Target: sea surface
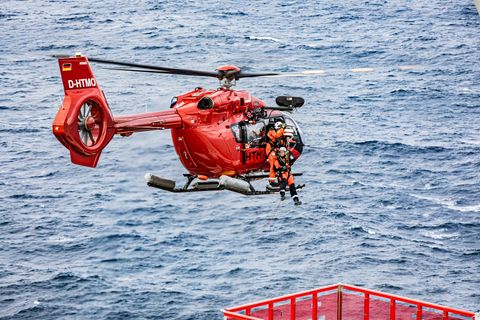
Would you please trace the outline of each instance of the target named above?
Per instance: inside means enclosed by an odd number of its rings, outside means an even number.
[[[366,1],[230,1],[1,1],[0,9],[0,319],[222,319],[221,308],[335,283],[342,282],[478,312],[480,306],[480,19],[472,0]],[[243,79],[236,86],[273,105],[276,95],[304,96],[307,104],[294,114],[308,146],[294,169],[305,174],[296,181],[307,184],[300,194],[304,205],[296,208],[289,199],[281,204],[277,195],[249,197],[227,192],[172,194],[147,187],[143,176],[147,171],[181,182],[185,171],[176,157],[169,131],[142,133],[127,138],[115,137],[103,153],[96,170],[71,164],[67,150],[53,136],[50,126],[64,96],[55,53],[79,53],[94,57],[210,71],[221,65],[234,64],[250,72],[326,70],[322,76]],[[128,74],[93,64],[93,69],[115,115],[168,109],[171,97],[199,86],[217,88],[216,79],[147,74]],[[374,68],[369,72],[351,72],[352,68]]]

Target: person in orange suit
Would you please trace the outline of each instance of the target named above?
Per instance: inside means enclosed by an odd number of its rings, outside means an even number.
[[[276,159],[274,163],[274,169],[277,175],[280,186],[280,194],[282,202],[285,199],[286,187],[288,184],[290,193],[295,205],[300,205],[301,203],[298,196],[295,185],[294,177],[291,173],[291,165],[293,158],[285,147],[280,147],[278,150]]]
[[[286,124],[278,120],[270,129],[267,134],[267,135],[266,156],[269,161],[270,167],[269,176],[269,180],[270,184],[274,183],[276,178],[276,174],[274,169],[274,165],[276,158],[277,149],[286,144],[285,143],[284,130],[285,130]]]

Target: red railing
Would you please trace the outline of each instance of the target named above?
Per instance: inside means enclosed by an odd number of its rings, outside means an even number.
[[[466,319],[475,320],[475,313],[399,296],[389,294],[345,284],[337,284],[288,295],[222,310],[226,320],[308,320],[313,319],[338,320],[347,319],[370,320],[385,319],[394,320],[399,319],[436,320],[455,320]]]

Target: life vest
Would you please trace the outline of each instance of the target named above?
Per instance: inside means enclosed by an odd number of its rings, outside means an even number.
[[[277,160],[279,165],[278,167],[275,167],[275,171],[281,173],[289,172],[290,170],[290,165],[289,156],[287,155],[284,157],[277,156]]]
[[[267,143],[269,143],[272,147],[273,148],[278,148],[284,145],[284,128],[280,128],[277,132],[275,129],[271,128],[268,132],[267,135],[268,139]]]

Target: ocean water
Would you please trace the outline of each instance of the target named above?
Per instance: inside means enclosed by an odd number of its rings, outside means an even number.
[[[222,319],[221,308],[339,282],[344,282],[473,311],[480,311],[480,19],[472,1],[298,1],[140,1],[119,3],[112,1],[1,1],[0,7],[0,319]],[[168,132],[141,133],[128,138],[115,137],[105,150],[96,170],[72,165],[67,151],[51,134],[51,123],[64,96],[57,63],[50,54],[79,52],[90,56],[212,71],[219,65],[234,64],[249,72],[325,70],[324,76],[244,79],[236,85],[273,105],[275,96],[287,94],[305,97],[306,105],[295,114],[308,146],[295,168],[305,174],[297,181],[307,185],[299,194],[305,205],[295,208],[290,201],[280,204],[277,196],[247,197],[225,192],[178,195],[147,188],[143,178],[145,171],[180,181],[184,170],[178,160]],[[163,75],[120,73],[92,65],[98,81],[105,91],[114,115],[167,109],[171,97],[199,86],[216,88],[216,80]],[[372,72],[350,72],[351,68],[374,68]],[[412,70],[400,70],[399,66],[418,66]]]

